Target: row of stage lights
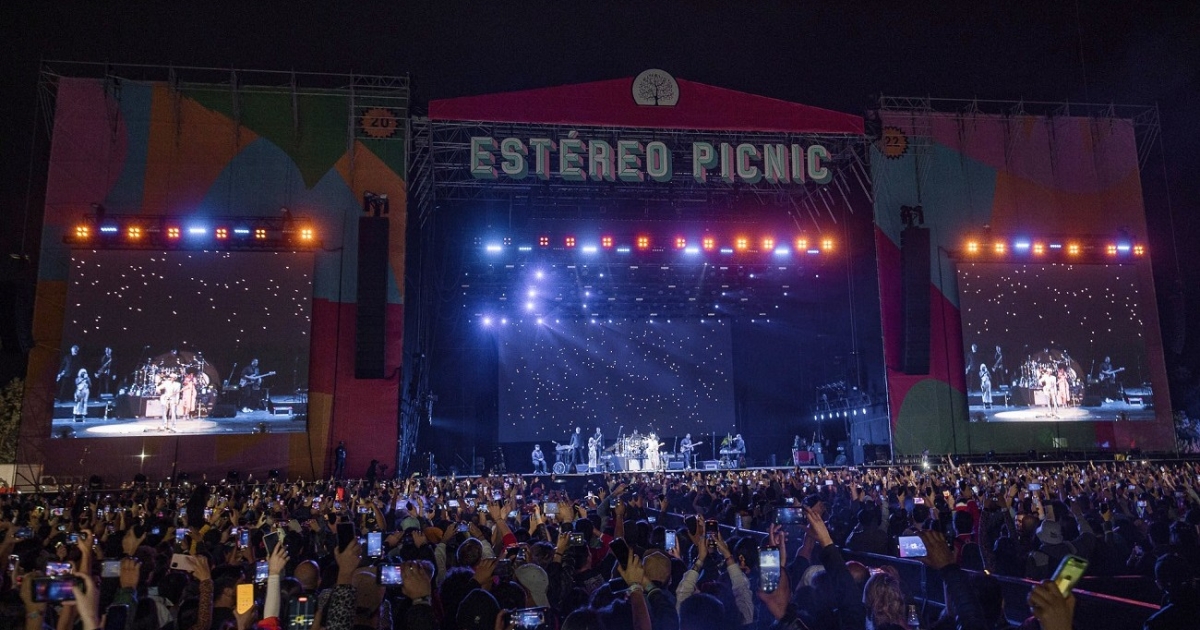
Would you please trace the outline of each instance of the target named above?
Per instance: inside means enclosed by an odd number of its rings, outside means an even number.
[[[1126,240],[1117,241],[1086,239],[1041,240],[1017,238],[993,240],[967,239],[960,252],[960,256],[971,259],[980,259],[988,257],[1010,259],[1032,258],[1036,259],[1055,258],[1065,258],[1069,260],[1088,258],[1101,258],[1117,260],[1124,258],[1142,258],[1147,251],[1144,245]]]
[[[816,421],[830,420],[840,418],[848,418],[860,415],[860,411],[857,409],[846,411],[847,410],[838,411],[833,411],[814,414],[813,420]],[[865,417],[869,414],[867,408],[861,408],[861,415]]]
[[[809,255],[830,254],[835,250],[835,240],[829,237],[811,238],[805,235],[798,236],[793,239],[778,239],[774,236],[763,236],[756,239],[746,236],[737,236],[723,242],[713,235],[696,238],[678,236],[660,241],[651,235],[635,235],[627,241],[608,235],[597,237],[580,237],[569,235],[555,238],[548,235],[541,235],[536,238],[536,243],[517,243],[515,250],[520,253],[528,253],[539,250],[577,251],[583,254],[592,255],[609,252],[620,254],[631,254],[635,252],[656,252],[675,251],[686,254],[718,253],[726,255],[758,253],[769,253],[779,256],[787,256],[795,252]],[[500,255],[514,249],[513,241],[512,237],[488,239],[481,237],[475,241],[488,255]]]
[[[101,217],[88,215],[69,230],[64,239],[67,244],[86,247],[141,248],[147,247],[272,249],[282,247],[301,249],[309,249],[321,247],[315,229],[305,219],[248,217],[231,217],[218,220],[204,219],[181,219],[173,217],[154,218],[143,215],[124,215]]]

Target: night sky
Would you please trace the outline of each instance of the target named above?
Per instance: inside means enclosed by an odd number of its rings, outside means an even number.
[[[731,325],[722,319],[650,321],[548,320],[541,324],[529,320],[492,325],[499,345],[500,385],[500,441],[567,441],[574,426],[580,426],[590,436],[598,422],[608,441],[614,438],[621,424],[627,434],[635,429],[644,434],[653,429],[661,437],[726,429],[733,424],[734,397]]]
[[[1067,350],[1087,373],[1109,355],[1115,367],[1125,366],[1127,373],[1120,378],[1127,383],[1137,383],[1139,371],[1145,380],[1149,378],[1141,303],[1145,294],[1140,291],[1136,267],[1131,265],[963,263],[957,267],[965,352],[973,342],[978,344],[981,357],[990,364],[997,344],[1004,350],[1006,367],[1013,373],[1027,355],[1045,350]]]
[[[290,389],[293,365],[299,365],[298,378],[307,383],[310,347],[313,254],[309,253],[277,252],[131,251],[115,250],[73,252],[62,347],[79,344],[87,366],[97,362],[104,345],[112,345],[118,374],[123,376],[137,367],[137,358],[148,344],[145,356],[155,356],[174,349],[201,353],[226,378],[236,361],[242,368],[254,357],[259,357],[261,372],[277,371],[285,374],[284,382]]]
[[[877,94],[1038,101],[1157,105],[1161,113],[1162,145],[1150,153],[1142,174],[1162,320],[1186,322],[1190,335],[1181,361],[1200,370],[1200,318],[1171,312],[1183,303],[1191,314],[1200,312],[1200,266],[1187,264],[1200,258],[1200,239],[1181,236],[1200,233],[1200,178],[1194,177],[1194,158],[1200,146],[1200,2],[1129,1],[961,3],[798,2],[781,0],[750,3],[691,1],[577,3],[556,1],[501,3],[458,0],[339,3],[232,2],[215,0],[127,5],[95,2],[4,2],[0,8],[0,46],[5,60],[0,114],[6,122],[0,159],[0,213],[13,228],[0,233],[0,249],[37,258],[48,145],[45,121],[37,119],[39,67],[43,60],[62,59],[100,62],[351,73],[411,74],[416,107],[434,99],[634,76],[648,68],[662,68],[681,78],[846,112],[861,113]],[[6,278],[29,279],[18,267],[0,267]],[[1172,330],[1163,330],[1169,347]]]

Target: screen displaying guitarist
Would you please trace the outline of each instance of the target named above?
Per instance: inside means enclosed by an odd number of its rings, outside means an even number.
[[[242,412],[247,413],[263,408],[263,395],[262,380],[272,375],[276,372],[260,373],[258,366],[258,359],[254,358],[242,371],[239,383]]]
[[[1110,357],[1106,356],[1099,368],[1098,380],[1102,383],[1115,383],[1117,374],[1124,371],[1125,367],[1117,368],[1113,367]]]

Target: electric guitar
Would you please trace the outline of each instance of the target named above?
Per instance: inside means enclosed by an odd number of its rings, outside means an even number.
[[[244,387],[253,382],[257,382],[264,378],[275,375],[277,373],[273,371],[258,375],[246,375],[242,376],[239,382],[239,387]]]
[[[1115,375],[1125,370],[1126,368],[1122,367],[1111,370],[1100,370],[1099,381],[1110,381],[1115,380]]]
[[[683,453],[692,451],[696,448],[704,444],[704,441],[694,441],[688,446],[680,446],[680,452]]]

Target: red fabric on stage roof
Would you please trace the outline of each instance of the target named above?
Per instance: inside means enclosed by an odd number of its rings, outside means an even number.
[[[734,131],[766,131],[770,132],[863,134],[863,119],[858,116],[678,79],[680,95],[677,105],[660,107],[637,105],[632,96],[633,77],[571,85],[430,101],[429,118],[435,121],[472,121],[567,125]]]

